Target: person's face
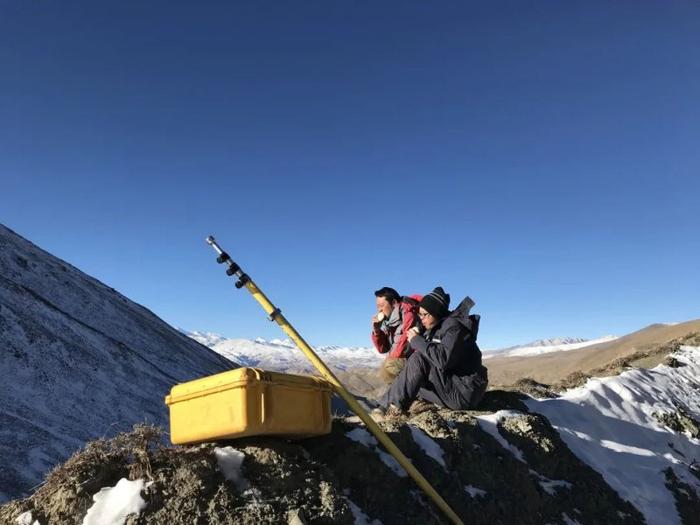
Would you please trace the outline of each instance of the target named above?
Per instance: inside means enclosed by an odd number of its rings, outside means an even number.
[[[376,300],[377,312],[383,313],[385,317],[389,317],[393,310],[393,304],[383,297],[377,297]]]
[[[421,322],[426,329],[430,329],[436,325],[438,320],[425,310],[421,307],[419,310],[418,315]]]

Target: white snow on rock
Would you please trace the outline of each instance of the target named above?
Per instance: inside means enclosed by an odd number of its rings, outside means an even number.
[[[376,438],[370,434],[367,430],[358,427],[346,433],[346,437],[352,440],[360,443],[369,448],[373,447],[378,445]]]
[[[41,525],[38,520],[33,520],[33,516],[31,510],[23,513],[15,519],[15,523],[19,525]]]
[[[123,478],[113,487],[103,488],[93,496],[94,503],[90,508],[83,520],[82,525],[123,525],[130,514],[138,514],[146,507],[146,503],[141,496],[141,492],[146,486],[143,479],[133,481]]]
[[[483,415],[477,416],[478,423],[481,428],[495,438],[501,445],[504,448],[512,453],[514,457],[520,461],[525,463],[524,457],[522,451],[515,446],[509,443],[499,432],[497,426],[499,422],[507,418],[524,415],[521,412],[512,410],[501,410],[493,414]]]
[[[438,443],[437,443],[421,429],[413,425],[409,424],[408,427],[410,430],[414,440],[425,453],[436,461],[447,471],[447,468],[444,459],[444,452]]]
[[[394,472],[397,476],[402,477],[406,477],[409,475],[407,473],[394,457],[388,453],[378,448],[375,448],[375,452],[379,455],[381,461]]]
[[[565,525],[580,525],[582,524],[578,521],[569,517],[566,513],[562,513],[562,519]]]
[[[663,364],[653,369],[637,369],[625,372],[616,377],[591,379],[582,387],[568,391],[559,398],[526,401],[529,408],[546,416],[573,452],[586,463],[601,473],[609,485],[641,511],[650,525],[681,524],[673,496],[666,486],[664,471],[670,467],[681,481],[700,491],[700,481],[689,472],[688,465],[700,462],[700,441],[664,427],[654,418],[653,413],[672,413],[681,407],[696,420],[700,419],[700,348],[684,346],[673,356],[684,365],[674,369]]]
[[[359,506],[358,506],[353,502],[346,496],[345,498],[350,508],[354,518],[354,525],[382,525],[381,521],[377,519],[370,520],[369,516],[366,515]]]
[[[464,487],[464,489],[472,498],[483,497],[487,496],[487,492],[484,490],[471,485],[468,485]]]
[[[407,477],[407,474],[395,458],[391,455],[379,448],[377,440],[367,431],[361,428],[356,428],[351,431],[346,433],[346,437],[363,445],[378,454],[381,461],[395,473],[398,477]]]
[[[232,481],[239,490],[245,490],[249,485],[247,479],[243,476],[241,468],[245,457],[244,453],[230,446],[221,448],[215,448],[214,452],[219,469],[227,480]]]
[[[555,495],[557,491],[556,489],[559,488],[572,489],[572,484],[566,481],[562,480],[551,480],[531,469],[530,468],[530,473],[536,477],[540,486],[550,495]]]

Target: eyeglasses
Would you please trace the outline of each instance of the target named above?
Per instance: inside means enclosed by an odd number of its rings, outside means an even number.
[[[431,314],[427,312],[423,313],[419,312],[418,315],[421,318],[428,317],[426,316],[431,316]]]

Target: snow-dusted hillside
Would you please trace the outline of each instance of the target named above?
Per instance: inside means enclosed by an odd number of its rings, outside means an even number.
[[[278,371],[315,372],[314,368],[302,352],[288,339],[282,340],[276,339],[269,341],[259,338],[254,340],[242,339],[228,339],[216,334],[204,332],[185,332],[189,336],[224,356],[244,366],[258,367],[269,370]],[[385,356],[381,355],[372,347],[321,346],[314,349],[321,359],[333,369],[343,371],[361,367],[375,367],[379,365]]]
[[[163,399],[173,384],[232,368],[235,364],[178,332],[148,310],[0,225],[0,436],[0,501],[21,495],[40,482],[46,471],[66,458],[86,441],[127,429],[137,422],[148,421],[167,426],[167,413]]]
[[[484,352],[483,357],[485,359],[496,357],[504,357],[527,356],[556,352],[575,350],[615,340],[619,338],[615,336],[605,336],[591,340],[587,340],[580,338],[558,338],[539,340],[523,345],[493,350],[488,350]]]
[[[592,379],[583,387],[571,390],[558,398],[528,401],[527,405],[533,411],[545,415],[573,452],[586,463],[601,473],[608,484],[643,513],[650,524],[672,525],[681,523],[674,496],[669,489],[668,469],[672,470],[678,480],[688,486],[681,491],[695,491],[697,501],[700,489],[700,431],[697,427],[700,415],[700,347],[682,347],[674,356],[676,367],[661,365],[653,369],[634,369],[616,377]],[[695,426],[691,436],[669,426],[685,419]]]

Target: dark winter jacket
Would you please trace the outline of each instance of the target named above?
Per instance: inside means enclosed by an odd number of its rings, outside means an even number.
[[[448,375],[465,376],[477,373],[486,379],[486,368],[482,366],[481,357],[481,352],[476,342],[478,332],[480,316],[468,314],[475,303],[467,296],[455,310],[422,336],[418,335],[411,340],[410,347],[415,351],[420,352],[439,370]]]

